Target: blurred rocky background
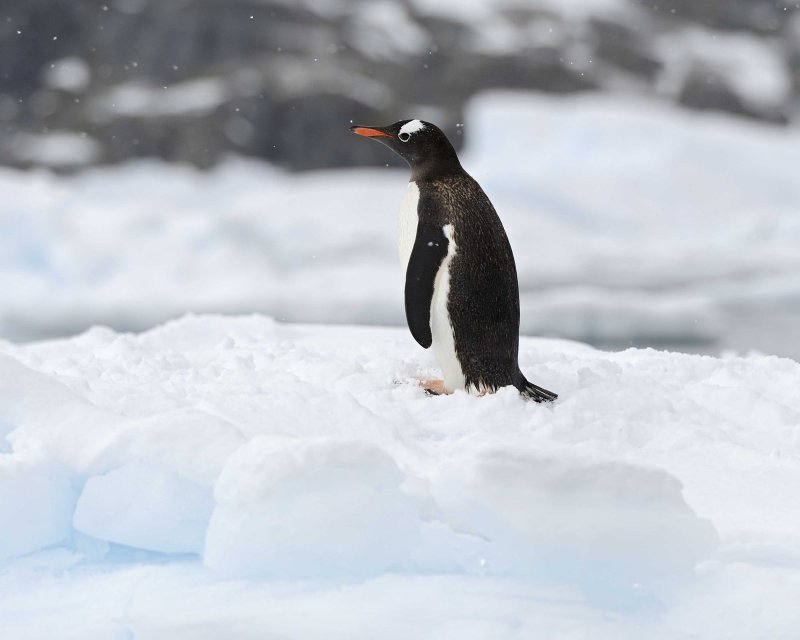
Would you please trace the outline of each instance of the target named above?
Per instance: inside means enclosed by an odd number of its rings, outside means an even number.
[[[800,115],[800,3],[774,0],[579,0],[501,1],[367,0],[0,0],[0,163],[23,168],[43,165],[66,172],[87,165],[115,163],[134,157],[155,157],[209,168],[231,153],[255,156],[293,170],[387,163],[387,155],[375,145],[345,143],[349,122],[382,123],[411,115],[448,123],[458,144],[465,101],[482,90],[501,88],[530,89],[560,94],[597,91],[654,96],[693,109],[722,111],[783,126]]]

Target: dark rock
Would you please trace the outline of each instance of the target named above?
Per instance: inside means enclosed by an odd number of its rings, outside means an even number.
[[[565,60],[562,53],[556,49],[543,47],[528,52],[524,57],[512,56],[501,56],[477,60],[472,75],[484,88],[499,88],[532,89],[558,93],[569,93],[598,88],[597,82],[589,75],[581,75],[580,71],[571,67]]]
[[[642,33],[625,24],[611,22],[607,20],[593,19],[591,22],[596,40],[595,53],[596,57],[624,71],[652,80],[661,70],[663,66],[661,62],[649,49],[649,45]]]

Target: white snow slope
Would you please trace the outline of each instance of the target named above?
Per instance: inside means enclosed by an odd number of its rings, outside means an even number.
[[[265,317],[188,316],[137,336],[98,327],[72,339],[21,346],[0,342],[0,637],[19,639],[403,639],[654,638],[787,639],[800,637],[800,363],[769,356],[715,358],[633,348],[613,354],[568,341],[523,339],[520,360],[527,377],[561,394],[553,406],[525,403],[511,387],[491,396],[426,397],[412,379],[436,374],[431,354],[419,348],[405,330],[280,324]]]
[[[631,97],[592,95],[568,98],[518,93],[492,93],[473,100],[466,115],[464,165],[489,193],[509,233],[520,275],[523,334],[564,336],[600,344],[707,345],[706,351],[758,349],[800,359],[800,208],[800,132],[724,116],[693,113]],[[150,161],[88,171],[70,178],[0,168],[0,336],[16,340],[71,335],[99,323],[125,330],[142,330],[188,311],[243,313],[258,311],[286,321],[404,325],[401,273],[397,266],[395,226],[409,171],[394,169],[348,170],[291,175],[262,163],[234,159],[208,173]],[[354,136],[353,145],[372,144]]]

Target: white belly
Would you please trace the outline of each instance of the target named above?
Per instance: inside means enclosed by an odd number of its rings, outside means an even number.
[[[453,328],[447,306],[450,285],[449,268],[457,248],[453,238],[453,225],[445,225],[443,230],[449,242],[448,251],[436,275],[430,313],[431,318],[432,348],[443,374],[444,385],[447,392],[465,388],[465,378],[459,361],[456,355]]]
[[[443,230],[449,242],[447,255],[440,266],[434,281],[434,288],[430,312],[430,324],[432,336],[432,349],[442,371],[445,387],[448,392],[465,388],[465,379],[459,362],[456,356],[453,330],[447,306],[447,300],[449,292],[449,267],[456,250],[452,225],[446,225]],[[401,204],[398,227],[398,251],[404,278],[405,277],[416,236],[418,221],[417,209],[419,198],[419,189],[413,180],[409,184]]]

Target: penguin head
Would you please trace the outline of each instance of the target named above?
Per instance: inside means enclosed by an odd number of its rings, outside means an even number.
[[[431,123],[415,119],[410,120],[402,120],[390,125],[381,127],[363,126],[354,126],[349,129],[356,134],[370,138],[385,145],[404,159],[412,169],[412,178],[450,172],[461,169],[455,150],[443,132],[436,126]]]

